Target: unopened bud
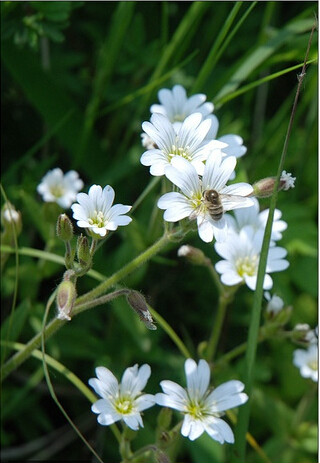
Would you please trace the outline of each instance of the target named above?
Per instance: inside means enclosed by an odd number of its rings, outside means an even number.
[[[161,430],[161,431],[169,429],[172,419],[172,409],[167,407],[163,407],[160,412],[157,418],[157,422],[158,426]]]
[[[154,323],[154,321],[148,308],[145,299],[143,295],[137,291],[131,291],[127,296],[127,301],[134,311],[138,314],[139,318],[149,330],[156,330],[157,328]]]
[[[249,196],[254,196],[258,198],[263,198],[272,196],[274,188],[275,182],[275,177],[269,177],[260,180],[253,184],[253,193]],[[289,173],[287,175],[286,171],[283,171],[280,178],[278,189],[278,192],[282,190],[286,191],[290,188],[294,188],[294,183],[296,178],[291,176],[293,175]]]
[[[70,280],[66,280],[61,282],[58,288],[56,300],[57,302],[57,307],[58,311],[57,318],[61,320],[71,320],[71,317],[70,317],[76,296],[76,290],[74,284]]]
[[[177,255],[180,257],[185,257],[191,264],[196,265],[207,265],[208,259],[205,255],[200,249],[193,247],[189,245],[184,245],[179,248]]]
[[[297,343],[298,344],[306,346],[312,343],[318,342],[317,341],[317,336],[318,338],[317,330],[318,329],[314,330],[307,324],[297,324],[294,328],[292,332],[292,341]]]
[[[12,235],[13,231],[13,227],[15,227],[15,231],[17,235],[19,235],[22,229],[22,225],[21,214],[18,210],[17,212],[15,208],[10,202],[6,202],[3,207],[1,213],[1,217],[3,226],[6,232]]]
[[[57,221],[56,228],[56,232],[58,237],[63,241],[71,241],[71,240],[73,236],[73,226],[71,221],[67,215],[68,214],[60,214]]]
[[[89,243],[87,237],[81,234],[78,238],[77,243],[77,255],[78,261],[82,267],[86,267],[90,265],[91,265],[92,259],[90,252],[90,248]]]

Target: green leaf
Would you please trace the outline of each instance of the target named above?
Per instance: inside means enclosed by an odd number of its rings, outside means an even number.
[[[17,340],[24,327],[24,325],[31,307],[30,299],[24,299],[20,304],[15,310],[13,316],[9,315],[2,324],[1,329],[1,339],[13,341]],[[10,337],[11,338],[7,339],[8,329],[11,324],[10,331]]]

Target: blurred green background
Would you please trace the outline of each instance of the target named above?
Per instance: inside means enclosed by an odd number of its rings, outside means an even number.
[[[132,205],[152,180],[147,168],[141,165],[141,123],[150,118],[150,105],[157,102],[157,91],[180,83],[191,94],[204,92],[215,105],[215,113],[220,120],[219,136],[235,132],[243,138],[249,151],[238,163],[236,180],[253,182],[276,173],[292,108],[300,68],[257,86],[257,81],[303,62],[317,7],[317,2],[213,2],[1,2],[2,40],[2,184],[8,198],[22,214],[23,231],[19,238],[19,246],[46,250],[64,256],[63,244],[54,236],[54,219],[35,191],[46,171],[55,167],[77,170],[85,183],[85,193],[91,184],[112,185],[116,192],[116,202]],[[289,328],[298,323],[317,324],[317,275],[318,133],[317,65],[316,60],[307,67],[284,167],[297,178],[295,189],[279,194],[278,205],[288,226],[279,244],[288,250],[289,270],[273,275],[274,290],[293,310]],[[158,392],[160,379],[169,379],[183,383],[183,357],[163,330],[147,331],[123,299],[85,313],[74,319],[47,342],[46,351],[85,381],[94,376],[94,366],[105,365],[120,377],[125,368],[136,363],[150,363],[153,372],[147,388],[148,392]],[[289,341],[274,339],[259,346],[250,431],[271,460],[277,463],[316,463],[316,409],[314,401],[300,420],[296,415],[297,406],[311,387],[292,364],[292,352],[296,347]],[[2,393],[3,407],[2,448],[8,461],[13,459],[90,461],[90,453],[72,430],[50,397],[39,360],[30,359],[5,380]],[[197,345],[209,337],[217,303],[217,292],[205,268],[191,266],[177,257],[177,243],[124,280],[122,285],[142,291],[148,301],[170,324],[197,358]],[[46,301],[61,279],[63,270],[61,265],[20,255],[17,303],[10,339],[25,343],[40,330]],[[162,212],[155,207],[162,190],[158,184],[136,210],[131,225],[118,230],[95,255],[94,269],[107,277],[152,244],[163,232]],[[50,372],[56,393],[68,412],[105,461],[119,461],[118,450],[110,429],[99,427],[86,399],[59,374]],[[228,311],[218,350],[218,357],[246,340],[253,294],[243,286]],[[203,437],[193,443],[183,439],[177,461],[202,463],[227,461],[230,449]],[[16,274],[16,260],[12,255],[4,267],[2,282],[2,320],[6,320],[11,311]],[[145,428],[133,443],[134,449],[152,442],[158,407],[153,407],[144,417]],[[214,372],[214,384],[242,377],[243,357]],[[204,244],[195,233],[184,242],[201,248],[215,263],[218,259],[212,245]],[[79,280],[78,293],[82,294],[98,283],[87,276]],[[317,37],[315,33],[308,59],[317,58]],[[247,463],[264,461],[250,448]],[[260,202],[262,209],[269,206],[266,198]]]

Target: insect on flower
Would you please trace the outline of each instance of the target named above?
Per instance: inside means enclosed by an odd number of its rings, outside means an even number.
[[[202,194],[202,200],[200,205],[189,215],[189,219],[192,220],[196,219],[203,211],[203,205],[210,216],[214,221],[218,221],[222,218],[225,211],[223,206],[223,202],[227,203],[228,200],[237,203],[243,203],[243,196],[220,193],[214,189],[204,190]]]

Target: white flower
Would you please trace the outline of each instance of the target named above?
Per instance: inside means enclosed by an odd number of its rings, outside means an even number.
[[[187,385],[187,390],[183,388],[177,383],[167,380],[160,382],[163,393],[159,393],[155,396],[157,404],[177,410],[184,414],[184,419],[181,430],[181,434],[193,441],[202,435],[204,431],[208,433],[211,438],[223,444],[224,442],[233,443],[234,439],[233,433],[230,427],[225,421],[220,418],[226,410],[236,407],[243,404],[248,400],[248,396],[242,392],[244,388],[244,384],[236,380],[232,380],[222,384],[213,390],[209,390],[210,374],[210,369],[208,363],[204,360],[199,360],[198,366],[193,359],[187,359],[185,363],[185,369]]]
[[[290,173],[286,173],[286,171],[283,171],[280,178],[280,187],[285,191],[286,191],[291,188],[293,188],[295,187],[295,183],[296,177],[292,177],[292,174]]]
[[[150,109],[151,113],[159,113],[165,115],[174,125],[177,132],[180,129],[182,122],[190,115],[197,112],[202,114],[204,118],[213,112],[214,106],[211,102],[206,102],[206,95],[202,94],[196,94],[188,98],[185,89],[180,85],[175,85],[172,90],[166,89],[161,89],[158,93],[158,97],[161,104],[153,104]]]
[[[307,378],[311,378],[314,382],[318,382],[318,347],[316,343],[310,343],[308,350],[302,349],[296,349],[293,354],[293,361],[294,365],[300,369],[300,373],[302,377]]]
[[[117,204],[112,206],[115,197],[115,193],[112,187],[108,185],[102,190],[102,187],[98,185],[92,185],[89,190],[88,194],[83,193],[79,193],[76,198],[79,204],[75,203],[71,207],[73,211],[73,216],[77,221],[77,225],[80,227],[86,228],[91,232],[102,237],[106,236],[108,230],[112,231],[116,230],[119,226],[124,226],[129,224],[132,220],[132,219],[124,214],[130,211],[132,206]]]
[[[265,230],[269,212],[269,208],[259,213],[259,203],[256,198],[252,198],[254,203],[252,207],[237,210],[234,212],[235,218],[228,214],[226,216],[229,225],[238,233],[243,227],[247,225],[251,225],[255,230]],[[280,219],[282,215],[281,211],[276,208],[274,212],[273,221],[271,239],[275,241],[280,240],[282,236],[281,232],[287,229],[287,224],[286,222]]]
[[[150,109],[151,113],[159,113],[165,115],[173,125],[174,129],[178,133],[185,119],[190,115],[196,113],[201,113],[204,119],[211,121],[211,126],[205,138],[205,141],[217,140],[226,144],[224,151],[224,156],[234,156],[237,158],[242,156],[246,153],[247,149],[243,144],[243,140],[240,136],[233,134],[228,134],[221,137],[217,138],[217,134],[219,126],[218,118],[212,114],[215,106],[210,102],[206,102],[207,98],[205,94],[195,94],[188,98],[185,89],[180,85],[175,85],[172,90],[166,89],[161,89],[158,93],[158,97],[161,104],[153,104]],[[148,149],[152,148],[151,142],[147,143],[144,137],[142,141],[142,145]],[[231,176],[231,181],[235,176],[234,171]]]
[[[236,157],[230,157],[222,160],[222,154],[220,150],[215,150],[206,161],[202,180],[200,180],[196,170],[193,165],[186,160],[177,156],[172,159],[171,166],[166,167],[165,173],[171,182],[180,188],[181,192],[171,192],[163,195],[158,201],[158,207],[166,210],[164,214],[164,220],[171,222],[175,222],[187,217],[191,218],[197,218],[198,232],[201,239],[206,242],[211,242],[214,236],[217,241],[223,241],[227,235],[227,223],[223,214],[220,220],[214,220],[210,215],[206,201],[204,201],[203,193],[208,190],[215,190],[220,195],[223,211],[227,211],[232,209],[251,206],[253,203],[252,198],[244,197],[252,192],[252,186],[246,183],[239,183],[227,186],[225,186],[236,164]]]
[[[246,226],[238,233],[230,231],[226,241],[222,243],[215,243],[215,249],[218,254],[225,259],[216,263],[215,267],[217,272],[221,274],[221,282],[229,287],[244,282],[251,290],[255,290],[256,286],[259,261],[263,237],[263,230],[256,232],[252,226]],[[266,271],[264,278],[263,289],[267,290],[272,288],[273,282],[269,273],[285,270],[290,264],[284,258],[288,252],[283,248],[274,246],[269,248]]]
[[[142,394],[142,391],[146,385],[151,373],[150,365],[145,364],[140,367],[139,369],[137,364],[132,367],[126,369],[122,377],[120,385],[116,378],[110,370],[102,366],[95,369],[97,377],[89,379],[89,384],[102,399],[100,399],[92,405],[91,410],[99,415],[97,419],[100,424],[107,426],[122,419],[128,427],[134,430],[138,430],[139,426],[143,428],[143,423],[140,412],[151,407],[155,404],[155,399],[153,395],[147,394]]]
[[[282,310],[284,306],[284,302],[283,301],[280,297],[275,294],[271,296],[269,292],[265,291],[264,295],[268,302],[266,309],[267,313],[271,313],[274,315],[278,313]]]
[[[210,142],[204,140],[211,124],[210,120],[202,120],[202,115],[199,113],[195,113],[187,117],[181,126],[177,134],[172,124],[167,117],[161,114],[156,113],[151,116],[151,122],[146,121],[142,124],[142,128],[157,146],[157,148],[149,149],[142,154],[140,161],[144,166],[150,166],[150,173],[155,176],[159,176],[164,175],[166,166],[170,165],[173,157],[178,156],[186,159],[191,162],[199,175],[203,175],[204,165],[203,161],[207,159],[212,150],[225,147],[226,144],[214,140]]]
[[[41,194],[45,202],[56,202],[60,206],[65,209],[69,208],[73,201],[75,201],[77,193],[83,188],[83,182],[76,171],[72,170],[64,174],[60,168],[56,168],[51,170],[43,177],[41,182],[37,188],[38,193]]]

